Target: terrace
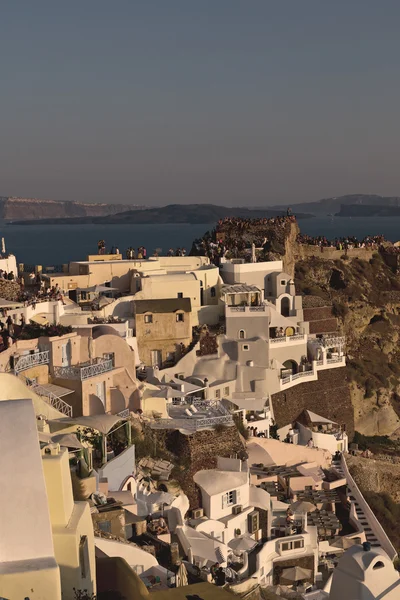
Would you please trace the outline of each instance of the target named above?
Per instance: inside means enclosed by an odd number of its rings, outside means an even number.
[[[61,379],[70,379],[83,381],[92,377],[111,371],[113,368],[113,359],[97,358],[87,362],[82,363],[77,366],[60,366],[54,367],[54,377]]]
[[[212,401],[190,398],[190,403],[187,402],[188,397],[178,404],[174,403],[168,404],[168,410],[169,418],[157,418],[149,424],[152,428],[163,429],[183,429],[193,431],[214,427],[218,425],[230,426],[234,424],[233,417],[219,401]]]

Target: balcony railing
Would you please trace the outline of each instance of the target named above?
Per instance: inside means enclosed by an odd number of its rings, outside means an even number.
[[[30,387],[35,393],[43,398],[47,403],[60,412],[64,414],[69,417],[73,417],[72,407],[58,396],[39,384],[34,384]]]
[[[346,340],[345,336],[324,336],[326,337],[318,338],[317,340],[320,345],[326,348],[331,348],[344,346],[346,341]]]
[[[297,335],[290,336],[286,336],[274,338],[270,338],[269,340],[270,344],[277,344],[282,343],[302,341],[307,337],[303,334],[295,334]]]
[[[98,359],[97,361],[87,365],[60,367],[54,367],[54,374],[55,378],[66,379],[74,379],[83,381],[87,379],[112,370],[113,368],[113,363],[112,359]]]
[[[186,418],[156,419],[150,423],[151,428],[168,429],[184,429],[192,431],[197,431],[202,429],[215,427],[217,425],[223,425],[230,426],[234,423],[232,415],[219,416],[202,418]]]
[[[14,370],[16,374],[35,366],[49,364],[49,351],[44,351],[25,355],[21,355],[15,358],[14,366]]]

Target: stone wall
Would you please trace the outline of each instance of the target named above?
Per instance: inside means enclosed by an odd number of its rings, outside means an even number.
[[[304,409],[308,409],[318,414],[334,421],[341,425],[346,424],[346,431],[351,441],[354,434],[354,413],[351,401],[347,367],[318,372],[318,381],[303,383],[289,389],[273,395],[272,401],[275,419],[279,429],[290,422],[294,422]]]
[[[303,308],[304,318],[305,321],[317,321],[325,319],[329,319],[332,318],[332,306],[321,306],[323,307],[307,308]]]
[[[310,328],[309,330],[310,334],[321,334],[333,332],[337,332],[337,322],[336,318],[332,317],[333,318],[326,319],[310,322]]]
[[[197,487],[193,481],[193,476],[198,470],[216,468],[218,456],[227,457],[244,451],[244,446],[240,436],[235,426],[225,427],[223,431],[209,430],[198,431],[191,435],[185,435],[178,431],[153,430],[159,439],[160,443],[165,443],[166,448],[177,456],[180,466],[178,477],[182,488],[189,498],[191,509],[201,507],[201,496]]]

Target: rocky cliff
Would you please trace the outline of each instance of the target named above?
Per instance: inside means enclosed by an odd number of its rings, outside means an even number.
[[[7,197],[0,197],[0,218],[6,221],[14,221],[39,220],[49,218],[97,217],[111,215],[125,211],[129,208],[134,208],[121,204],[93,204],[69,201],[61,202],[57,201],[27,198]]]
[[[350,383],[351,397],[354,410],[355,430],[367,435],[388,435],[397,437],[400,433],[400,348],[399,344],[400,330],[400,275],[395,273],[385,264],[380,253],[376,251],[368,260],[350,256],[332,259],[321,256],[313,256],[302,259],[296,263],[295,276],[296,289],[307,296],[311,295],[320,297],[326,304],[331,304],[334,315],[337,317],[340,331],[346,335],[348,360],[347,373]]]

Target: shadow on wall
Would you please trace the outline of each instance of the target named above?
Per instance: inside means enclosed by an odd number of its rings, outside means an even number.
[[[105,412],[104,406],[102,401],[101,400],[97,395],[93,394],[89,394],[89,415],[93,415],[104,414]]]
[[[112,388],[110,391],[110,410],[112,414],[116,414],[122,411],[126,408],[125,398],[122,392],[117,388]]]

